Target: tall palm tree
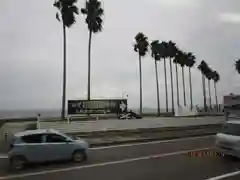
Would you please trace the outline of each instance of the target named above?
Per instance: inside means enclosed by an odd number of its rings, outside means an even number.
[[[154,59],[155,63],[155,67],[156,79],[157,95],[157,102],[158,116],[160,116],[160,104],[159,89],[158,71],[157,65],[157,61],[160,61],[159,46],[160,44],[158,40],[155,40],[151,42],[151,55]]]
[[[209,105],[210,111],[212,107],[211,98],[211,82],[210,81],[212,80],[213,76],[212,72],[213,72],[211,68],[207,65],[207,72],[205,73],[205,77],[206,77],[208,81],[208,85],[209,97]]]
[[[177,106],[179,107],[180,106],[179,95],[179,89],[178,74],[178,66],[180,59],[180,54],[181,54],[180,50],[177,50],[176,54],[173,60],[173,62],[175,65],[176,77],[176,81],[177,95]]]
[[[193,109],[193,105],[192,94],[192,84],[191,73],[191,69],[195,63],[196,61],[195,62],[196,57],[191,53],[187,53],[186,64],[187,68],[188,66],[189,72],[189,79],[190,95],[190,106],[191,110]]]
[[[215,95],[215,99],[216,103],[217,111],[219,111],[218,104],[217,91],[216,84],[219,82],[220,78],[220,77],[217,71],[213,71],[213,77],[214,85]]]
[[[159,48],[159,52],[162,59],[163,57],[164,63],[164,67],[165,83],[165,88],[166,104],[166,112],[168,112],[168,93],[167,80],[166,65],[166,58],[168,57],[167,53],[168,43],[164,41],[162,43],[161,41]]]
[[[53,6],[57,8],[59,12],[56,13],[56,16],[57,20],[62,22],[63,34],[63,85],[62,104],[61,115],[62,121],[65,117],[65,112],[66,94],[66,28],[70,28],[76,21],[75,19],[75,15],[78,14],[78,9],[76,5],[77,0],[67,0],[69,1],[63,0],[58,0],[54,2]]]
[[[176,43],[175,43],[171,41],[168,42],[167,53],[168,58],[169,56],[170,70],[171,85],[171,89],[172,103],[172,111],[174,115],[175,110],[174,105],[174,98],[173,83],[173,78],[172,65],[172,61],[173,59],[176,55],[178,51],[178,48],[176,47]]]
[[[179,58],[178,56],[178,62],[182,69],[182,76],[183,90],[184,105],[185,107],[186,105],[186,99],[185,84],[185,79],[184,72],[184,68],[186,64],[187,54],[184,52],[179,51],[178,54]]]
[[[135,37],[135,41],[134,50],[136,52],[138,52],[139,58],[139,73],[140,89],[140,114],[142,114],[142,70],[141,61],[141,57],[144,57],[146,54],[148,50],[149,42],[148,44],[148,39],[143,33],[139,32]]]
[[[91,47],[92,33],[96,33],[101,32],[103,27],[102,24],[103,24],[102,15],[104,14],[104,10],[101,7],[101,2],[97,0],[87,0],[85,3],[85,8],[81,8],[81,13],[84,15],[86,15],[86,17],[85,21],[88,26],[89,31],[89,35],[88,54],[88,84],[87,99],[90,100],[91,98],[91,58]]]
[[[236,71],[240,74],[240,59],[239,59],[235,61],[235,67]]]
[[[204,76],[206,69],[207,65],[205,61],[200,61],[202,62],[198,65],[198,69],[200,70],[202,76],[202,80],[203,92],[204,108],[205,113],[207,111],[206,100],[206,92],[205,88],[206,90],[205,85],[205,74]]]

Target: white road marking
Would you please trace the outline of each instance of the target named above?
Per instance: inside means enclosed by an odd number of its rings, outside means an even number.
[[[177,155],[185,154],[190,152],[195,151],[209,150],[210,149],[209,147],[207,148],[196,149],[180,151],[169,153],[153,155],[149,156],[145,156],[136,158],[126,159],[117,161],[113,161],[104,163],[98,163],[89,165],[85,165],[66,168],[62,168],[53,170],[49,170],[38,172],[29,173],[13,175],[5,176],[0,177],[0,180],[5,180],[17,178],[21,178],[33,176],[43,175],[55,173],[64,172],[68,171],[79,170],[96,167],[101,167],[109,165],[113,165],[117,164],[128,163],[137,161],[153,159],[160,158]]]
[[[232,177],[238,175],[240,175],[240,171],[237,171],[229,173],[214,177],[207,179],[205,180],[220,180],[225,178]]]
[[[9,157],[5,154],[0,154],[0,159],[5,159]]]
[[[214,137],[214,135],[210,135],[206,136],[200,136],[196,137],[180,138],[168,140],[152,141],[148,142],[136,143],[127,144],[115,145],[108,146],[98,147],[90,148],[88,149],[94,150],[98,150],[107,149],[114,148],[125,147],[138,146],[143,145],[154,144],[167,143],[172,142],[183,141],[192,140],[199,139],[203,139],[207,138]]]

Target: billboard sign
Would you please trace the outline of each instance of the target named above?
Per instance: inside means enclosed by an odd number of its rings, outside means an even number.
[[[93,100],[68,100],[68,113],[69,115],[84,114],[110,114],[108,113],[115,114],[119,114],[127,111],[127,99],[95,99]]]

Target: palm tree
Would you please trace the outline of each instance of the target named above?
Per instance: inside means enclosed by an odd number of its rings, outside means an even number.
[[[220,78],[220,77],[217,71],[213,71],[213,79],[214,83],[215,97],[216,102],[217,112],[219,109],[218,108],[218,104],[217,91],[216,84],[219,82]]]
[[[168,58],[169,56],[170,70],[171,84],[171,88],[172,104],[172,111],[174,115],[175,110],[174,105],[174,99],[173,84],[173,80],[172,65],[172,59],[176,56],[178,49],[176,46],[176,43],[175,43],[171,41],[169,41],[168,43],[167,54]]]
[[[168,112],[168,93],[167,80],[166,65],[166,58],[168,57],[167,53],[168,43],[164,41],[162,43],[161,41],[159,48],[159,52],[162,59],[163,57],[164,63],[164,67],[165,83],[165,88],[166,104],[166,112]]]
[[[178,74],[178,66],[180,59],[180,52],[181,51],[177,50],[176,55],[173,60],[173,62],[175,65],[176,76],[176,80],[177,94],[177,106],[179,107],[180,106],[179,97],[179,89]]]
[[[184,72],[184,68],[186,64],[187,54],[185,52],[179,51],[177,57],[178,55],[178,62],[182,69],[182,76],[183,90],[184,105],[185,107],[186,105],[186,99],[185,84],[185,79]]]
[[[89,31],[89,35],[88,54],[88,84],[87,99],[90,100],[91,98],[91,90],[90,92],[91,84],[91,47],[92,33],[97,33],[102,31],[103,25],[102,27],[103,22],[102,18],[101,18],[104,13],[104,11],[101,7],[101,2],[97,0],[87,0],[85,3],[85,8],[81,8],[81,13],[84,15],[86,15],[86,17],[85,21],[88,26]]]
[[[151,42],[151,55],[154,59],[155,63],[155,67],[156,79],[157,95],[157,102],[158,116],[160,116],[160,105],[159,90],[159,85],[158,74],[157,61],[160,61],[159,46],[160,44],[158,40],[155,40]]]
[[[189,80],[190,94],[190,104],[191,102],[190,107],[192,111],[193,108],[192,93],[192,86],[191,73],[191,69],[195,63],[196,61],[195,62],[196,57],[191,53],[189,53],[187,54],[186,65],[189,69]]]
[[[211,68],[207,65],[207,73],[206,71],[205,75],[208,81],[208,85],[209,97],[209,105],[210,111],[212,107],[211,100],[211,85],[210,81],[212,80],[213,76],[212,72],[213,72]]]
[[[139,72],[140,88],[140,116],[142,113],[142,70],[141,61],[141,57],[144,57],[146,54],[148,50],[149,42],[148,44],[148,39],[143,33],[139,32],[135,37],[135,41],[134,50],[136,52],[138,52],[139,58]]]
[[[78,9],[76,5],[74,4],[78,1],[76,0],[67,0],[69,1],[63,0],[58,0],[54,2],[53,6],[57,8],[59,12],[56,13],[56,16],[57,20],[62,22],[63,32],[63,87],[62,102],[62,106],[61,115],[62,121],[65,117],[65,112],[66,94],[66,27],[69,28],[76,22],[75,17],[76,14],[78,14]]]
[[[204,106],[204,110],[206,113],[207,109],[206,100],[206,95],[205,80],[205,75],[206,73],[207,65],[205,61],[201,61],[200,65],[198,65],[198,69],[200,70],[202,77],[203,94]]]
[[[236,71],[240,74],[240,59],[236,60],[238,61],[235,61],[235,67]]]

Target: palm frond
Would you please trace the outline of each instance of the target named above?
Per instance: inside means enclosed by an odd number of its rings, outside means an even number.
[[[59,13],[56,13],[56,19],[59,21],[61,21],[59,17]]]
[[[238,59],[235,63],[235,68],[238,73],[240,73],[240,59]]]
[[[87,9],[83,8],[81,8],[81,13],[83,14],[87,14],[88,13]]]
[[[86,17],[85,21],[88,27],[88,29],[94,33],[101,32],[103,28],[103,21],[101,17],[103,15],[104,11],[101,7],[101,2],[97,0],[89,0],[85,1],[85,8],[83,8],[81,9],[81,13],[84,15],[86,15]]]
[[[60,11],[63,24],[67,27],[71,27],[76,21],[75,15],[78,14],[79,14],[78,7],[74,4],[78,1],[76,0],[58,0],[54,2],[53,6],[57,8]],[[60,16],[58,12],[56,15],[56,18],[59,22],[60,20]]]
[[[79,14],[79,10],[77,6],[72,6],[68,8],[73,12],[71,13],[74,13],[78,15]]]

